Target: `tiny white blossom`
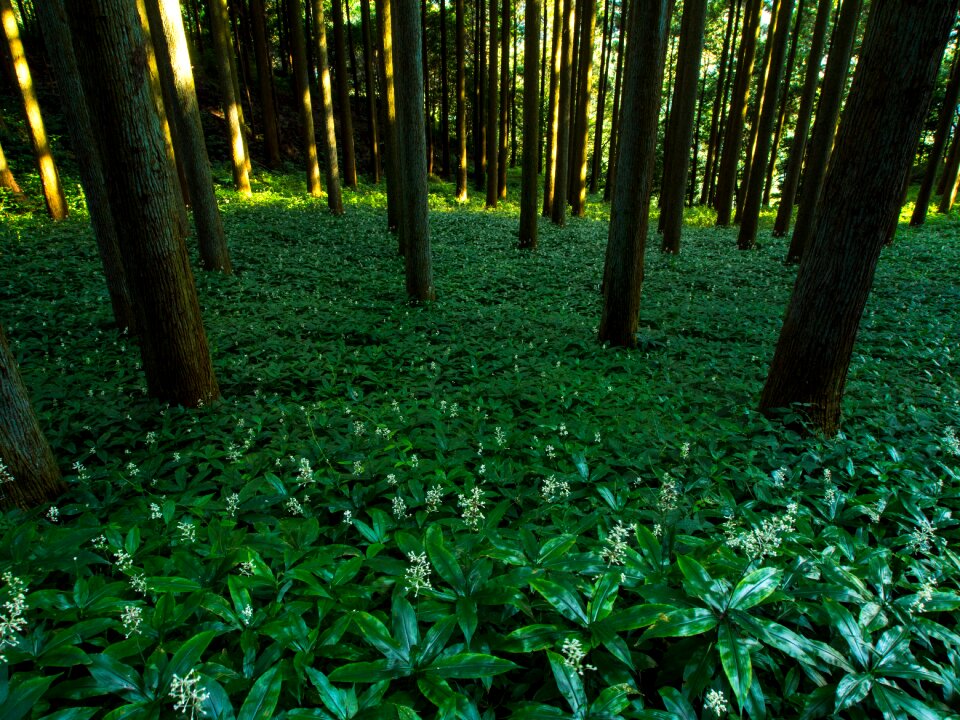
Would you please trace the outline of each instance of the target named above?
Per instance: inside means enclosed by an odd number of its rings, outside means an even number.
[[[728,705],[725,697],[723,693],[715,689],[710,689],[705,697],[704,709],[714,713],[718,718],[728,712]]]
[[[581,641],[576,638],[568,638],[563,641],[561,648],[561,652],[564,660],[564,664],[576,671],[578,675],[583,676],[585,670],[597,670],[595,666],[582,663],[587,653],[583,650]]]
[[[134,605],[125,605],[121,615],[121,619],[126,637],[128,638],[134,634],[140,634],[140,626],[142,623],[142,608]]]
[[[55,506],[51,506],[48,510],[46,514],[47,519],[52,523],[56,523],[59,521],[60,513],[59,509]]]
[[[407,506],[402,496],[398,495],[392,498],[392,510],[395,517],[399,519],[407,517],[407,513],[406,512]]]
[[[417,554],[410,551],[407,555],[410,564],[406,570],[404,578],[407,588],[414,591],[414,595],[416,598],[421,590],[432,589],[430,578],[431,570],[431,566],[425,553]]]
[[[252,618],[253,612],[253,608],[249,605],[244,605],[240,613],[241,619],[244,625],[249,625]]]
[[[180,533],[181,541],[185,543],[193,543],[196,539],[196,528],[193,522],[189,520],[178,522],[177,528]]]
[[[352,515],[353,517],[352,511],[348,509],[344,511],[343,516],[343,524],[352,524]]]
[[[133,563],[131,555],[122,548],[114,553],[115,559],[114,563],[118,571],[125,572],[131,568]]]
[[[541,487],[541,497],[547,502],[555,502],[558,500],[566,498],[570,495],[570,491],[569,482],[562,480],[557,480],[555,475],[550,475],[544,482]]]
[[[239,564],[239,571],[242,576],[252,576],[254,573],[254,563],[251,559],[250,561],[246,561]]]
[[[483,498],[483,491],[479,486],[475,486],[471,491],[469,495],[460,494],[458,497],[458,506],[462,509],[461,517],[469,528],[473,530],[479,530],[481,524],[485,517],[482,511],[486,503]]]
[[[356,460],[353,464],[353,475],[358,476],[362,475],[364,471],[364,466],[360,460]]]
[[[161,506],[157,503],[150,503],[149,510],[150,508],[150,519],[153,520],[162,519],[163,516]]]
[[[285,504],[285,506],[289,513],[294,516],[303,516],[304,510],[300,502],[294,497],[290,497]]]
[[[439,508],[443,497],[443,488],[439,485],[435,485],[426,492],[426,509],[428,513],[436,512]]]
[[[141,594],[145,594],[146,590],[146,577],[141,573],[139,574],[134,574],[130,579],[130,585],[133,590]]]
[[[622,521],[618,521],[616,526],[612,527],[609,532],[605,541],[605,546],[600,555],[608,565],[620,565],[624,564],[628,547],[627,539],[629,536],[630,529],[622,524]]]
[[[226,511],[230,517],[235,517],[238,510],[240,497],[236,492],[227,497],[226,506]]]
[[[397,476],[393,473],[391,473],[386,476],[387,483],[391,486],[396,486],[398,483]]]
[[[199,685],[201,678],[196,669],[192,669],[184,678],[175,674],[171,682],[169,696],[174,699],[174,710],[179,711],[193,720],[197,717],[202,717],[204,713],[203,705],[209,698],[209,693]]]
[[[24,615],[27,608],[25,595],[27,588],[24,581],[7,571],[1,576],[7,587],[8,599],[3,603],[0,615],[0,651],[17,644],[17,635],[25,629],[27,621]],[[6,656],[0,653],[0,662],[6,662]]]

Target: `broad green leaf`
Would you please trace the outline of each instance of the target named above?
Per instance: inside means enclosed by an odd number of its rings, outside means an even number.
[[[852,614],[843,606],[829,599],[824,599],[823,606],[831,619],[833,627],[838,630],[845,641],[859,666],[863,669],[869,668],[869,661],[870,649],[863,637],[863,633]]]
[[[642,640],[660,637],[686,637],[700,634],[708,631],[717,626],[717,620],[715,614],[710,610],[703,608],[688,608],[686,609],[676,609],[666,612],[650,627],[643,633]]]
[[[430,628],[425,635],[417,660],[417,664],[432,662],[443,650],[457,624],[457,618],[453,616],[447,616],[442,618]]]
[[[589,619],[591,623],[607,617],[610,613],[614,605],[619,587],[619,573],[608,572],[600,576],[594,585],[591,599],[588,604]]]
[[[574,592],[564,586],[541,577],[530,578],[529,584],[536,591],[562,615],[568,619],[585,627],[589,624],[589,620]]]
[[[108,693],[116,694],[125,699],[134,702],[145,701],[150,699],[143,690],[142,681],[136,670],[106,654],[89,655],[91,663],[87,667],[103,694]]]
[[[406,660],[410,657],[391,636],[385,625],[378,619],[366,612],[358,612],[351,615],[352,620],[359,630],[362,638],[377,649],[389,659],[400,661]]]
[[[441,678],[454,679],[485,678],[506,672],[518,666],[511,661],[499,658],[488,654],[476,653],[458,653],[458,654],[442,657],[435,660],[426,667],[427,671]]]
[[[184,677],[198,664],[203,653],[218,632],[212,630],[203,632],[184,642],[174,654],[172,659],[167,665],[160,679],[161,692],[165,693],[174,675]]]
[[[701,564],[691,557],[680,554],[677,558],[677,564],[684,577],[683,585],[688,594],[705,601],[710,599],[717,600],[713,596],[713,579]]]
[[[559,629],[556,625],[538,624],[524,626],[510,632],[497,646],[508,652],[531,653],[553,647]]]
[[[617,632],[624,632],[645,627],[659,621],[669,621],[669,613],[679,610],[675,606],[664,604],[646,604],[636,605],[613,613],[603,622],[606,626]]]
[[[452,587],[459,594],[466,594],[466,582],[464,574],[459,564],[451,551],[446,547],[441,527],[437,524],[431,524],[427,530],[424,545],[432,566],[440,577]]]
[[[310,680],[317,689],[320,696],[321,700],[329,711],[339,720],[347,720],[349,717],[347,710],[347,706],[346,693],[332,685],[326,675],[316,669],[311,667],[307,667],[306,671]]]
[[[567,664],[564,658],[556,653],[548,651],[547,656],[560,693],[568,703],[575,717],[582,717],[587,709],[587,700],[582,680],[575,668]]]
[[[590,707],[590,715],[605,713],[612,715],[618,714],[630,705],[629,694],[622,684],[604,689]]]
[[[412,647],[418,644],[420,640],[416,614],[411,604],[403,597],[398,595],[393,599],[392,616],[394,634],[402,652],[402,657],[406,659],[410,657]]]
[[[8,697],[2,707],[2,715],[5,720],[19,720],[27,716],[52,683],[59,676],[42,676],[23,679],[22,673],[13,676]]]
[[[83,707],[72,707],[59,710],[43,716],[40,720],[89,720],[94,717],[97,713],[101,712],[101,708]]]
[[[750,573],[740,580],[734,589],[728,606],[729,610],[746,610],[761,603],[775,591],[779,585],[781,573],[777,568],[761,568]]]
[[[816,666],[818,659],[828,664],[850,672],[854,671],[853,666],[837,651],[827,644],[805,638],[780,624],[762,617],[752,617],[743,613],[736,612],[731,614],[732,619],[744,630],[766,644],[808,665]]]
[[[520,706],[513,710],[510,716],[511,720],[570,720],[570,714],[559,708],[539,703],[528,703]]]
[[[671,687],[665,687],[658,691],[662,699],[667,710],[680,720],[697,720],[697,714],[687,697],[678,689]]]
[[[728,622],[723,622],[718,629],[717,648],[725,674],[734,692],[740,707],[744,705],[753,680],[752,663],[749,650]]]
[[[329,679],[335,682],[372,683],[386,680],[390,680],[411,675],[413,670],[411,664],[392,660],[381,659],[371,662],[357,662],[339,666],[330,672]]]
[[[564,534],[547,540],[540,549],[537,560],[537,564],[541,566],[547,565],[556,558],[562,558],[576,542],[578,536],[570,534]]]
[[[861,673],[852,673],[844,676],[839,682],[837,687],[834,711],[839,712],[863,700],[869,692],[873,683],[873,679],[869,674]]]
[[[874,696],[882,694],[891,705],[895,705],[918,720],[940,720],[944,719],[944,713],[936,710],[920,700],[902,691],[892,687],[876,684],[873,688]]]
[[[279,700],[282,684],[282,675],[279,671],[279,666],[275,666],[260,676],[250,690],[237,716],[237,720],[272,720],[274,711]]]

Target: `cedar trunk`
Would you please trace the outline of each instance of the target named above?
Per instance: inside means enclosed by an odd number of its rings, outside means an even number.
[[[486,208],[496,208],[498,195],[498,150],[497,133],[499,116],[498,67],[498,18],[499,10],[496,0],[490,0],[489,54],[487,72],[486,141]]]
[[[621,96],[622,73],[626,47],[626,37],[625,33],[630,5],[621,8],[618,37],[618,55],[615,74],[614,94],[609,145],[607,176],[604,191],[604,202],[609,201],[612,196],[612,191],[615,179],[619,141],[619,130],[622,113],[620,108]]]
[[[535,250],[537,246],[538,216],[538,197],[537,182],[538,178],[537,137],[539,133],[539,115],[540,109],[539,74],[536,62],[524,61],[523,125],[523,144],[519,244],[521,248]],[[539,43],[540,0],[526,0],[524,23],[526,30],[524,44],[524,58],[537,58],[540,50]]]
[[[501,44],[500,79],[500,99],[497,180],[497,193],[498,199],[506,199],[506,182],[508,159],[508,147],[510,87],[509,55],[511,30],[510,0],[503,0],[501,7],[501,19],[500,36]]]
[[[560,49],[561,60],[557,96],[557,122],[558,126],[555,143],[555,150],[557,157],[554,178],[554,192],[551,213],[551,219],[554,224],[561,226],[565,225],[569,180],[569,151],[571,128],[568,119],[571,111],[573,48],[574,23],[573,0],[563,0],[564,7],[561,20],[562,26]]]
[[[382,102],[383,106],[384,124],[386,131],[386,178],[387,200],[387,224],[389,232],[399,230],[400,221],[399,184],[399,156],[396,115],[391,8],[392,0],[375,0],[377,16],[378,32],[380,39],[380,68],[383,92]],[[398,245],[399,253],[403,253],[403,245]],[[398,233],[398,243],[403,242]]]
[[[448,75],[447,29],[446,6],[446,0],[440,0],[440,33],[441,55],[441,96],[440,100],[441,164],[443,178],[448,178],[450,173],[449,113]]]
[[[487,80],[486,57],[487,42],[486,37],[486,9],[485,0],[477,0],[475,6],[476,32],[474,78],[476,89],[474,108],[476,119],[474,143],[475,147],[475,170],[474,179],[475,187],[479,192],[485,189],[487,165],[486,152],[486,112],[487,104],[485,90]]]
[[[321,93],[322,115],[322,124],[321,141],[326,160],[328,207],[334,215],[343,215],[343,209],[338,160],[332,94],[332,87],[329,69],[326,30],[323,8],[323,0],[312,0],[314,40],[317,44],[317,61],[320,74],[319,87]],[[390,195],[388,190],[388,208],[390,201]]]
[[[294,84],[301,128],[301,139],[306,166],[307,188],[311,196],[319,198],[322,194],[322,189],[316,145],[312,104],[306,55],[306,43],[304,35],[304,24],[301,0],[288,0],[288,20],[293,63]]]
[[[598,191],[601,167],[602,141],[607,89],[612,28],[610,6],[610,0],[605,0],[601,42],[601,63],[598,87],[596,117],[592,159],[591,166],[589,190],[592,195]]]
[[[456,126],[457,148],[456,199],[460,202],[465,202],[468,197],[467,179],[468,171],[466,124],[466,92],[465,69],[465,33],[464,0],[455,0],[456,8],[456,62],[457,66],[456,85]]]
[[[583,0],[583,14],[581,21],[580,57],[578,63],[578,88],[575,125],[571,148],[569,196],[572,216],[584,217],[586,200],[587,149],[589,137],[588,118],[592,80],[593,39],[596,21],[596,0]]]
[[[354,145],[352,113],[350,103],[346,56],[346,47],[343,16],[342,0],[332,0],[331,4],[334,33],[335,67],[336,90],[338,101],[340,118],[343,159],[343,181],[348,187],[357,188],[357,176]]]
[[[704,179],[699,204],[704,205],[708,203],[710,185],[714,174],[715,158],[717,154],[718,134],[720,119],[724,109],[724,103],[729,74],[727,70],[731,53],[731,43],[735,23],[739,18],[739,11],[743,0],[731,0],[718,69],[718,75],[712,111],[710,128],[707,145],[707,155],[704,168]]]
[[[281,163],[279,144],[278,124],[276,115],[272,76],[272,65],[267,38],[263,0],[250,0],[250,13],[255,53],[264,137],[268,166],[274,169],[279,168]]]
[[[558,109],[558,90],[561,61],[560,51],[561,29],[561,16],[563,0],[550,0],[554,8],[553,19],[553,28],[551,44],[549,88],[547,113],[546,146],[546,156],[544,178],[544,193],[542,211],[544,217],[551,217],[555,186],[555,178],[557,158],[557,139],[559,114]]]
[[[228,137],[231,155],[233,178],[236,190],[246,196],[252,195],[249,179],[248,160],[241,122],[241,111],[238,96],[235,91],[232,70],[232,58],[233,52],[232,43],[227,27],[225,0],[209,0],[208,6],[211,22],[224,115],[227,122]]]
[[[363,41],[364,74],[365,78],[367,105],[368,105],[372,180],[376,185],[380,182],[382,171],[379,144],[379,126],[377,121],[376,98],[374,80],[374,56],[370,24],[370,0],[361,0],[361,29]]]

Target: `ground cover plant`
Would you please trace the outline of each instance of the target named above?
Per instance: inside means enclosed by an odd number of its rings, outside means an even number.
[[[597,201],[562,230],[543,223],[535,255],[514,250],[518,206],[513,195],[494,212],[454,202],[449,185],[433,183],[430,201],[437,302],[415,307],[405,303],[395,239],[385,231],[383,190],[367,186],[345,195],[347,214],[336,218],[302,192],[300,175],[261,175],[252,201],[238,198],[221,172],[219,197],[237,274],[196,275],[223,400],[193,411],[147,400],[134,340],[114,329],[90,228],[76,195],[71,219],[54,225],[37,215],[2,215],[0,299],[4,320],[41,423],[68,474],[70,492],[55,506],[0,517],[0,696],[5,718],[426,718],[689,718],[950,717],[960,712],[957,525],[960,409],[956,375],[958,224],[935,215],[922,230],[903,227],[885,254],[860,333],[845,402],[844,430],[836,439],[807,438],[794,417],[774,422],[754,411],[795,270],[781,264],[788,244],[763,232],[758,252],[737,252],[734,231],[715,229],[710,218],[688,215],[681,256],[648,255],[638,351],[614,351],[595,344],[607,210]]]

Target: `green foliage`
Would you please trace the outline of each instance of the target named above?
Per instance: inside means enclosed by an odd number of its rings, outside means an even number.
[[[794,272],[780,264],[786,241],[767,238],[758,253],[737,252],[733,232],[710,229],[704,216],[690,218],[680,257],[648,253],[640,351],[619,353],[594,343],[607,212],[598,202],[564,229],[541,225],[541,250],[532,255],[514,251],[517,206],[513,195],[494,212],[454,201],[448,184],[432,185],[431,219],[438,301],[424,308],[404,304],[401,262],[384,227],[382,187],[346,194],[347,214],[338,219],[303,194],[301,177],[264,175],[251,202],[220,191],[237,275],[196,275],[224,400],[194,411],[147,400],[135,340],[113,329],[94,244],[82,213],[58,226],[32,215],[2,217],[0,308],[32,398],[71,483],[54,522],[48,508],[0,517],[1,609],[0,701],[6,718],[159,718],[193,710],[226,720],[334,718],[650,718],[941,718],[960,710],[957,529],[958,403],[956,232],[948,220],[932,231],[903,229],[883,259],[853,359],[843,436],[810,440],[753,412]]]

